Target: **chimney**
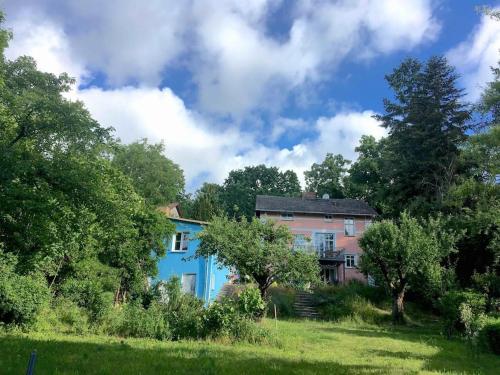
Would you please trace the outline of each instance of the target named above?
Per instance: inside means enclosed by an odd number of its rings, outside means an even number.
[[[316,193],[314,192],[302,192],[302,199],[316,199]]]

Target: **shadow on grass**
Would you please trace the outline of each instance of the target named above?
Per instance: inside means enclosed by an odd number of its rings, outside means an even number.
[[[140,348],[124,343],[98,343],[32,339],[18,336],[0,336],[0,366],[2,374],[21,374],[25,372],[30,352],[36,348],[38,355],[36,366],[36,374],[200,374],[318,374],[326,373],[343,374],[386,374],[392,370],[388,367],[361,365],[343,365],[333,361],[310,361],[299,358],[295,360],[259,353],[239,352],[230,348],[222,348],[209,345],[204,346],[179,343],[161,348]]]
[[[427,330],[413,330],[409,327],[395,327],[393,326],[378,330],[369,328],[363,329],[356,328],[354,329],[339,327],[335,327],[323,328],[322,330],[330,332],[376,339],[384,338],[423,344],[433,347],[437,349],[437,353],[426,356],[405,351],[375,350],[369,350],[370,353],[376,356],[399,359],[413,359],[425,361],[422,370],[442,372],[448,372],[466,374],[498,374],[500,366],[500,358],[491,354],[481,353],[472,353],[463,342],[457,339],[448,340],[436,334],[435,331]]]

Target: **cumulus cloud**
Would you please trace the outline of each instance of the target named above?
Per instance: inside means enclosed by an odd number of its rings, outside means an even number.
[[[4,0],[8,17],[16,18],[27,9],[37,13],[37,19],[55,23],[66,33],[72,54],[89,70],[103,72],[114,87],[135,83],[157,86],[168,72],[170,68],[180,64],[190,70],[198,89],[197,95],[201,109],[238,118],[257,108],[276,108],[285,100],[288,91],[307,82],[320,80],[326,73],[348,57],[365,59],[397,50],[407,50],[419,44],[435,38],[439,30],[430,0],[380,0],[296,1],[264,0],[245,2],[238,0],[205,0],[183,1],[155,0],[140,2],[133,0],[89,0],[84,2],[60,0],[25,0],[22,7],[17,0]],[[290,8],[288,26],[277,38],[268,15],[279,8]]]
[[[458,70],[462,75],[462,79],[468,93],[468,98],[472,101],[477,100],[484,89],[486,83],[494,79],[490,67],[496,67],[499,59],[500,41],[500,22],[492,19],[489,16],[483,15],[480,23],[471,33],[466,40],[448,52],[447,56],[451,63],[456,66]]]
[[[230,170],[262,163],[296,171],[301,179],[304,170],[308,169],[313,162],[322,160],[327,152],[340,153],[351,159],[355,159],[354,148],[363,134],[371,134],[378,138],[385,133],[372,116],[374,113],[370,111],[342,113],[329,118],[321,118],[312,125],[318,136],[311,140],[298,143],[289,148],[262,145],[251,133],[241,131],[234,127],[224,130],[214,131],[214,126],[196,112],[186,108],[182,100],[169,89],[127,87],[119,89],[106,91],[99,88],[78,91],[77,97],[84,102],[94,117],[104,126],[112,126],[123,141],[127,143],[146,136],[152,142],[164,141],[166,145],[166,155],[181,165],[189,182],[196,181],[199,176],[218,183],[222,182]],[[302,123],[302,120],[282,119],[288,123]]]

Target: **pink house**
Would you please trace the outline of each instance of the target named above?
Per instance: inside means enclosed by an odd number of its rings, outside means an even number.
[[[350,199],[331,199],[326,195],[320,199],[316,198],[315,194],[304,193],[302,198],[259,195],[256,199],[256,215],[260,218],[271,218],[281,224],[287,225],[294,235],[294,249],[317,253],[321,267],[323,279],[329,283],[342,283],[355,279],[366,281],[365,276],[359,272],[357,267],[361,250],[358,244],[358,239],[377,213],[366,202]]]

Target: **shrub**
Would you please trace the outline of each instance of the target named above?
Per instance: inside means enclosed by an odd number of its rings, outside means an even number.
[[[182,293],[179,277],[172,277],[167,283],[163,283],[166,303],[162,303],[165,309],[166,318],[171,329],[172,339],[197,338],[201,336],[203,332],[203,302],[194,296]]]
[[[282,318],[293,317],[295,314],[294,304],[296,296],[296,290],[291,288],[279,287],[274,286],[269,289],[270,299],[268,307],[272,314],[274,314],[274,306],[276,306],[278,316]]]
[[[234,303],[231,299],[227,298],[220,302],[214,301],[206,310],[204,316],[204,336],[208,336],[215,337],[219,336],[230,335],[234,324],[238,317],[238,312]]]
[[[43,332],[72,333],[70,334],[83,334],[89,331],[88,313],[72,301],[66,298],[61,297],[59,298],[54,298],[51,304],[46,306],[39,315],[35,326],[35,330]]]
[[[371,300],[383,301],[385,297],[379,297],[381,294],[380,289],[364,285],[358,282],[352,282],[348,284],[340,286],[330,286],[322,288],[316,290],[314,295],[319,311],[323,318],[330,320],[337,321],[345,319],[351,319],[374,324],[389,320],[389,315],[384,311],[374,305]]]
[[[467,333],[466,329],[474,329],[474,325],[480,321],[474,321],[480,318],[480,314],[483,314],[485,310],[485,300],[484,295],[471,291],[455,290],[444,294],[439,301],[439,305],[444,332],[449,339],[455,332]],[[469,328],[465,326],[469,324]]]
[[[477,340],[479,333],[483,327],[485,323],[485,317],[484,313],[475,308],[470,304],[466,302],[462,302],[459,307],[460,321],[464,327],[464,335],[468,342],[473,346],[477,346]]]
[[[132,337],[153,338],[161,340],[171,338],[171,333],[165,315],[164,308],[154,301],[146,310],[137,300],[124,306],[120,312],[117,311],[121,316],[112,323],[109,328],[110,333],[126,337]]]
[[[49,291],[45,280],[40,275],[20,275],[14,272],[15,260],[13,257],[8,257],[4,254],[0,254],[0,322],[17,325],[28,326],[35,323],[38,314],[49,299]]]
[[[484,327],[479,336],[480,341],[483,345],[485,347],[492,352],[500,356],[500,319],[496,319],[496,320],[486,323]]]
[[[258,289],[254,287],[248,287],[243,290],[239,295],[237,301],[238,310],[240,314],[244,317],[251,319],[258,319],[264,316],[266,309],[266,304],[261,295]]]
[[[70,278],[61,286],[61,291],[62,295],[71,300],[88,312],[89,320],[93,323],[99,323],[103,318],[107,311],[112,306],[112,295],[104,292],[100,281],[93,279],[84,279],[82,280]]]

